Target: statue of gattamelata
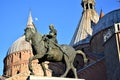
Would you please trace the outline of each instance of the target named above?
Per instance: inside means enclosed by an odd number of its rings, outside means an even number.
[[[53,24],[52,23],[49,27],[50,31],[49,34],[43,35],[37,32],[37,30],[35,26],[33,27],[27,27],[25,30],[25,40],[28,42],[32,41],[31,42],[31,43],[33,54],[35,56],[33,56],[29,58],[29,62],[28,66],[31,73],[29,74],[34,75],[34,73],[32,67],[32,60],[38,59],[39,63],[41,66],[43,70],[44,74],[44,76],[47,76],[46,71],[46,69],[44,65],[44,62],[47,61],[61,62],[64,61],[66,65],[66,69],[63,75],[60,76],[62,77],[66,77],[67,74],[70,69],[73,71],[75,78],[79,78],[77,76],[76,69],[73,65],[73,64],[76,54],[78,54],[82,55],[84,59],[84,63],[88,63],[87,62],[88,59],[87,59],[85,54],[80,50],[78,50],[76,51],[73,47],[66,45],[59,45],[57,39],[56,40],[57,33],[56,29],[55,29]]]

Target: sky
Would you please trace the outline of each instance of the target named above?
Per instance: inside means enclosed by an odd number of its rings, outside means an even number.
[[[49,27],[47,27],[51,24],[55,24],[54,25],[57,30],[57,39],[60,45],[61,44],[69,44],[71,40],[77,26],[81,17],[82,12],[81,1],[82,0],[0,0],[0,39],[0,75],[4,74],[3,73],[3,69],[4,63],[3,65],[3,60],[5,57],[9,48],[14,42],[15,41],[24,34],[24,30],[26,27],[30,9],[32,11],[32,15],[34,23],[37,29],[40,33],[45,34],[49,33]],[[111,11],[120,8],[120,3],[117,1],[119,0],[96,0],[96,10],[98,13],[99,14],[101,9],[103,10],[104,14],[106,14]]]

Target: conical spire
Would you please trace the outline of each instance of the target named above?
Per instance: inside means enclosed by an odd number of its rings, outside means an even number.
[[[99,19],[101,19],[104,15],[103,11],[102,10],[101,8]]]
[[[32,16],[32,15],[31,11],[30,11],[27,24],[27,27],[31,28],[35,28],[34,27]]]

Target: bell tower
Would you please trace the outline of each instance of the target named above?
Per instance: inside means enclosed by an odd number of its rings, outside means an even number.
[[[92,35],[92,32],[94,27],[97,23],[99,19],[99,15],[97,13],[95,9],[95,0],[82,0],[81,3],[82,8],[83,6],[83,10],[82,15],[77,27],[72,39],[70,43],[71,46],[76,46],[88,43],[89,44],[90,39]]]

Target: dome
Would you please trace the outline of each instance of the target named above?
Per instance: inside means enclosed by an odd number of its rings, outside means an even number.
[[[9,55],[15,52],[23,50],[32,50],[30,43],[29,44],[26,40],[25,42],[25,35],[23,35],[23,36],[16,40],[9,49],[7,53],[7,55]]]
[[[25,42],[25,35],[23,35],[23,36],[16,40],[9,49],[7,53],[7,55],[9,55],[15,52],[25,50],[32,50],[30,43],[29,44],[26,40]],[[28,19],[27,27],[34,28],[32,17],[31,12],[30,13]]]

